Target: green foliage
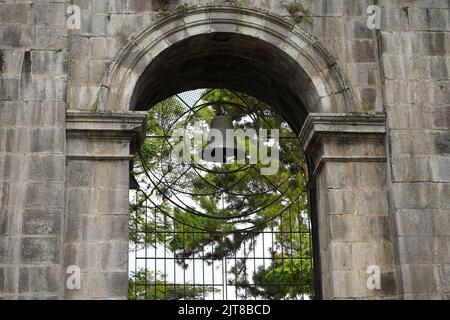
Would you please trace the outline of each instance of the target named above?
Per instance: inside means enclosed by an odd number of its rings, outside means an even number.
[[[205,296],[206,296],[214,290],[211,287],[195,286],[189,284],[181,285],[175,285],[167,281],[166,275],[159,272],[157,272],[155,277],[155,272],[147,270],[141,270],[137,272],[132,272],[132,274],[128,281],[128,300],[178,300],[182,299],[191,300],[201,300]]]
[[[139,248],[145,244],[155,247],[162,244],[173,253],[178,264],[184,268],[188,268],[186,260],[202,252],[207,262],[235,256],[245,243],[254,243],[243,253],[248,255],[261,232],[268,228],[277,232],[297,230],[306,231],[308,222],[301,218],[308,210],[306,186],[307,167],[298,138],[284,120],[272,109],[261,101],[245,94],[235,94],[222,88],[204,92],[203,102],[225,101],[229,103],[224,107],[233,120],[235,129],[280,129],[280,169],[277,175],[263,176],[258,173],[263,164],[257,163],[253,169],[239,171],[242,165],[236,163],[215,165],[213,172],[207,172],[200,176],[191,171],[184,172],[185,166],[168,163],[172,148],[167,138],[173,130],[198,121],[208,125],[217,113],[212,106],[202,108],[187,118],[185,106],[176,98],[170,98],[152,108],[149,113],[147,134],[153,138],[146,140],[140,152],[147,167],[165,179],[178,176],[175,187],[190,193],[191,207],[210,217],[233,217],[240,213],[257,211],[253,216],[230,219],[214,219],[189,213],[170,202],[174,192],[162,184],[151,185],[144,173],[143,166],[136,161],[134,173],[140,184],[150,191],[146,197],[140,193],[130,204],[130,240]],[[295,298],[301,295],[311,295],[313,291],[310,241],[308,233],[276,233],[274,248],[271,248],[273,259],[270,265],[260,267],[252,276],[255,285],[249,285],[243,260],[227,271],[234,276],[234,284],[256,297],[271,299]],[[135,299],[150,298],[178,299],[182,298],[174,285],[167,286],[164,275],[141,271],[129,279],[130,297]],[[146,282],[152,286],[146,293],[136,282]],[[191,287],[187,292],[192,299],[199,294]],[[252,142],[247,139],[241,147],[249,150]],[[219,196],[215,193],[217,187],[228,191]],[[186,232],[205,230],[186,237]],[[292,214],[294,202],[297,214]],[[301,247],[292,243],[302,243]],[[280,191],[285,196],[280,198]],[[297,285],[286,286],[293,283]]]
[[[286,9],[291,16],[297,25],[303,22],[306,22],[310,24],[314,23],[313,22],[313,18],[310,16],[308,16],[303,7],[302,3],[298,0],[294,0],[288,4]]]

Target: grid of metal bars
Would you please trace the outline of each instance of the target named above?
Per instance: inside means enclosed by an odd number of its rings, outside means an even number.
[[[141,240],[131,243],[129,298],[141,300],[231,300],[266,299],[314,299],[314,269],[311,234],[311,223],[309,213],[302,208],[301,203],[305,203],[307,195],[304,191],[282,211],[261,225],[250,228],[237,228],[230,231],[218,231],[187,223],[170,214],[153,199],[151,194],[160,190],[151,189],[131,191],[130,203],[141,210],[135,210],[134,238]],[[195,106],[188,105],[183,97],[177,96],[192,111]],[[150,137],[157,140],[163,137]],[[152,179],[148,172],[147,178]]]
[[[209,232],[181,224],[175,220],[156,209],[147,209],[145,213],[145,219],[147,223],[151,221],[155,223],[162,218],[165,224],[172,224],[171,231],[152,231],[154,242],[145,241],[143,246],[133,244],[134,268],[135,275],[140,269],[152,271],[152,277],[137,280],[134,289],[136,299],[155,300],[178,300],[183,299],[198,300],[227,300],[270,299],[263,294],[255,294],[255,292],[273,291],[277,287],[282,287],[281,292],[304,292],[304,294],[293,296],[286,295],[279,299],[308,299],[313,298],[312,278],[308,278],[304,283],[300,278],[298,282],[283,278],[274,283],[255,283],[252,279],[252,275],[258,271],[258,267],[266,267],[278,263],[282,266],[281,275],[285,276],[289,268],[293,269],[296,267],[302,270],[306,264],[311,271],[314,267],[312,258],[311,223],[308,217],[301,214],[295,204],[286,214],[279,216],[274,223],[270,223],[263,231],[247,231],[245,236],[249,239],[242,242],[239,249],[230,255],[223,253],[221,259],[207,258],[207,252],[214,252],[219,242],[224,242],[226,238],[233,237],[238,231],[228,233],[218,232]],[[216,240],[198,252],[183,259],[184,267],[179,264],[179,260],[167,245],[167,240],[182,235],[183,247],[187,239],[202,235],[209,237],[213,236]],[[293,215],[297,216],[307,228],[302,230],[292,223]],[[287,237],[288,246],[280,246],[277,242],[276,237],[281,235]],[[278,232],[274,227],[275,223],[279,226],[288,225],[288,230]],[[294,256],[293,251],[310,253],[300,256]],[[241,261],[245,261],[240,270],[235,268]],[[138,229],[138,233],[146,234],[148,231]],[[278,248],[280,253],[278,257],[273,254]],[[239,278],[243,278],[245,283],[239,284]],[[134,191],[136,202],[137,195],[140,191]],[[162,275],[159,279],[153,275]],[[291,252],[285,252],[286,247]],[[304,246],[308,247],[306,251]]]

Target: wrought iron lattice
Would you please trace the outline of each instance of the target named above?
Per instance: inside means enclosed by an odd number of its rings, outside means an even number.
[[[307,167],[296,135],[289,127],[270,107],[250,96],[222,89],[202,89],[179,94],[160,103],[150,110],[148,137],[135,162],[134,173],[140,187],[130,193],[130,266],[129,299],[167,300],[196,299],[210,300],[267,299],[309,299],[314,297],[312,238],[306,186]],[[268,164],[263,161],[233,161],[218,163],[205,160],[201,155],[211,141],[203,138],[201,148],[191,148],[187,162],[174,158],[174,150],[181,137],[174,132],[180,129],[191,138],[197,133],[207,133],[215,123],[221,111],[231,118],[233,129],[280,130],[279,140],[270,135],[242,140],[240,148],[247,153],[254,143],[270,145],[280,154],[277,159],[278,171],[271,175],[262,175],[260,170]],[[192,146],[194,140],[188,139],[188,145]]]

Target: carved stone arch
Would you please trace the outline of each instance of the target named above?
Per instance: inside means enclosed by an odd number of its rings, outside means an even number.
[[[99,93],[97,103],[98,111],[124,112],[134,108],[133,93],[141,77],[158,56],[167,52],[177,45],[196,37],[221,33],[255,40],[277,49],[281,58],[286,59],[286,63],[295,67],[302,73],[302,83],[288,84],[294,90],[303,91],[300,95],[311,99],[305,103],[307,111],[320,113],[325,112],[351,112],[352,99],[343,75],[335,60],[322,45],[319,41],[296,25],[289,22],[279,17],[266,12],[229,6],[207,6],[187,9],[183,14],[177,13],[168,16],[132,36],[130,41],[118,54],[108,68],[104,76]]]

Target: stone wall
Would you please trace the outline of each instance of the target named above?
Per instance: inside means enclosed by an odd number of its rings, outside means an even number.
[[[132,35],[142,31],[145,27],[171,13],[182,13],[184,9],[197,6],[223,4],[244,6],[284,17],[286,21],[294,23],[296,13],[289,9],[294,0],[260,0],[236,1],[200,0],[182,0],[166,1],[170,4],[162,5],[163,1],[131,0],[74,0],[73,3],[79,5],[82,11],[82,29],[70,31],[71,71],[71,84],[68,94],[69,109],[90,110],[95,107],[100,82],[107,66]],[[305,15],[311,16],[311,23],[305,20],[298,24],[317,38],[335,58],[346,75],[348,82],[356,99],[353,110],[346,111],[377,112],[382,111],[380,72],[378,66],[376,39],[375,31],[366,28],[367,7],[376,1],[370,0],[325,0],[321,1],[301,0]]]
[[[28,1],[0,1],[0,296],[4,298],[22,299],[39,298],[43,299],[60,297],[62,288],[62,275],[60,267],[62,260],[62,244],[61,239],[64,216],[65,144],[65,127],[66,95],[70,54],[68,48],[68,33],[65,27],[65,11],[69,1],[43,2],[32,3]]]
[[[381,1],[384,9],[382,28],[378,35],[383,76],[383,99],[388,121],[388,134],[390,209],[395,219],[398,251],[397,262],[399,266],[404,299],[450,299],[450,122],[450,1]]]

